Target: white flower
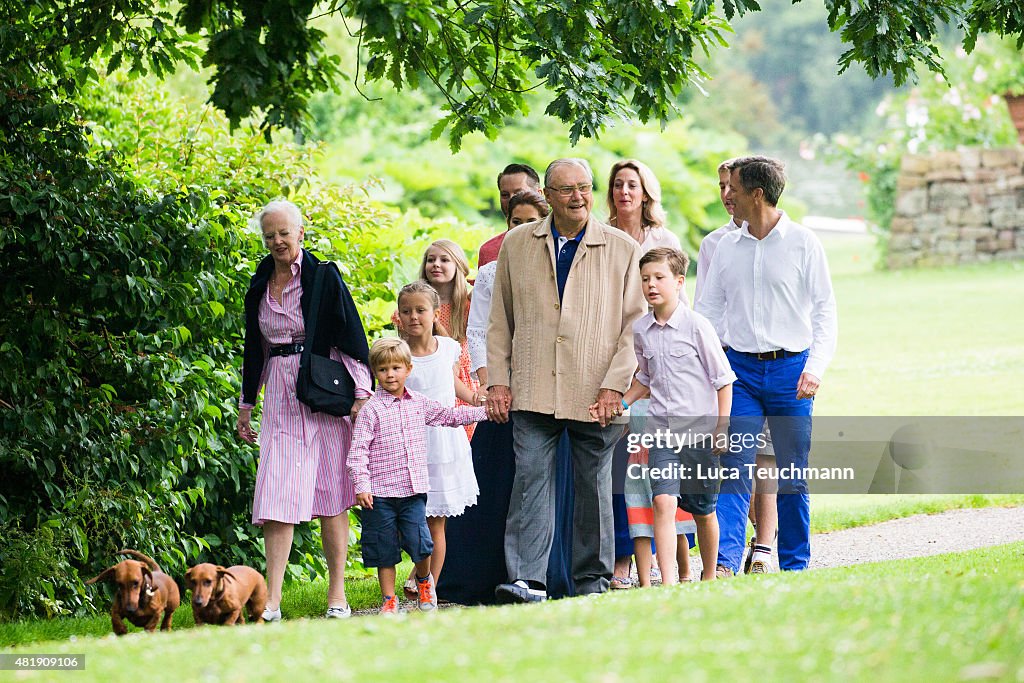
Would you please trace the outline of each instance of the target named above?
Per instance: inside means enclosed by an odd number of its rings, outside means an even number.
[[[982,66],[978,65],[975,69],[972,76],[972,80],[976,83],[980,83],[984,82],[987,78],[988,74]]]
[[[929,118],[927,106],[921,105],[916,106],[908,103],[906,114],[906,125],[910,127],[922,127],[928,124]]]

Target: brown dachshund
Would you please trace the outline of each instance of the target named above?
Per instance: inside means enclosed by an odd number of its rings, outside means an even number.
[[[267,600],[267,586],[262,575],[250,567],[239,565],[226,568],[208,563],[193,566],[185,575],[186,586],[192,591],[192,605],[196,625],[208,624],[231,625],[245,622],[243,607],[247,608],[249,620],[254,623],[263,622],[262,616]]]
[[[160,630],[170,631],[173,613],[180,605],[180,593],[177,585],[171,577],[163,573],[153,559],[135,550],[122,549],[117,554],[132,556],[137,559],[121,561],[85,583],[89,585],[101,581],[113,581],[117,587],[117,594],[112,605],[111,614],[113,630],[119,636],[126,634],[128,630],[123,620],[126,619],[135,626],[144,628],[148,632],[154,632],[163,614]]]

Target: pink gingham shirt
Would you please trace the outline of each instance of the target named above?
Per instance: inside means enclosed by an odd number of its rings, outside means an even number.
[[[426,442],[426,425],[456,427],[487,419],[485,407],[447,407],[407,388],[400,399],[383,389],[378,389],[362,408],[356,421],[347,463],[356,494],[367,493],[380,497],[406,497],[429,491]]]

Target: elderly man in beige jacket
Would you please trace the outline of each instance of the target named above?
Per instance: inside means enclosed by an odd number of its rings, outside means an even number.
[[[636,369],[631,325],[645,310],[638,267],[640,246],[624,233],[599,222],[591,216],[593,175],[585,160],[560,158],[549,165],[544,176],[544,193],[553,210],[548,218],[509,231],[499,254],[487,338],[487,364],[491,385],[487,406],[491,419],[502,423],[512,417],[516,471],[505,535],[506,563],[510,582],[495,589],[497,602],[532,602],[546,599],[545,578],[553,536],[556,447],[563,430],[569,431],[574,472],[575,508],[572,573],[577,594],[602,593],[608,588],[614,563],[611,466],[613,448],[623,429],[611,421],[622,413],[622,398]],[[592,421],[587,407],[597,400],[599,421]]]

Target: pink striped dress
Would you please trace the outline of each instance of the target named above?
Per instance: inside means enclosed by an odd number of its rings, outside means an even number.
[[[260,456],[253,505],[252,522],[258,526],[269,520],[295,524],[312,518],[338,515],[355,504],[355,494],[346,466],[352,431],[351,419],[310,412],[308,408],[296,399],[295,387],[300,355],[270,357],[265,355],[266,359],[260,385],[265,387],[259,440]],[[280,304],[271,296],[269,287],[260,303],[259,323],[265,346],[291,343],[304,340],[305,335],[300,300],[302,289],[299,275],[301,256],[292,266],[293,276],[283,291]],[[357,398],[365,398],[371,395],[370,373],[368,367],[333,348],[330,357],[344,363],[355,381]]]

